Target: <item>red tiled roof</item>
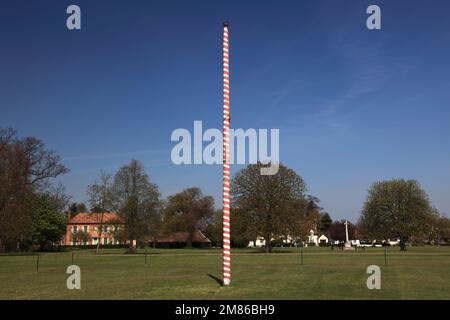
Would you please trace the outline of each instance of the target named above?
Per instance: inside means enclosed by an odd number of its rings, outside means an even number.
[[[158,238],[157,242],[163,242],[167,243],[170,242],[174,243],[176,242],[180,243],[187,242],[188,234],[188,232],[178,231],[170,235]],[[198,231],[194,234],[193,241],[194,242],[210,243],[212,241],[206,237],[199,231]]]
[[[103,223],[118,223],[123,224],[123,223],[116,213],[103,213],[103,222],[102,219],[102,213],[79,213],[74,216],[70,217],[67,223],[68,224],[98,224],[102,222]]]

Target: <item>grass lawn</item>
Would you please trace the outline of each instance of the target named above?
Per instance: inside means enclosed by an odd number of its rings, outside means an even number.
[[[123,254],[124,249],[104,249],[100,256],[93,255],[93,250],[74,250],[74,263],[81,268],[81,290],[67,290],[65,268],[71,264],[72,252],[40,254],[40,270],[36,271],[36,255],[0,255],[0,299],[450,299],[450,247],[413,247],[407,252],[400,252],[398,248],[388,248],[387,267],[384,261],[384,249],[378,248],[348,252],[326,248],[304,248],[304,265],[301,265],[300,248],[278,248],[270,255],[256,249],[235,249],[232,253],[232,286],[222,288],[214,278],[221,278],[221,249],[148,249],[147,266],[143,249],[132,255]],[[368,290],[366,286],[366,267],[372,264],[379,265],[381,269],[381,290]]]

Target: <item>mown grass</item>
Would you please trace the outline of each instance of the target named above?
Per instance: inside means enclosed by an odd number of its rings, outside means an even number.
[[[269,255],[258,249],[235,249],[232,253],[233,281],[231,287],[221,287],[216,280],[221,278],[221,249],[147,249],[147,264],[145,264],[145,250],[141,249],[134,255],[124,254],[124,249],[104,249],[99,257],[91,250],[75,250],[73,262],[81,268],[81,290],[68,290],[66,286],[66,267],[71,264],[72,252],[40,254],[39,273],[36,269],[37,255],[0,255],[0,299],[450,299],[450,247],[413,247],[407,252],[401,252],[396,248],[389,248],[386,266],[383,248],[370,248],[365,251],[348,252],[326,248],[305,248],[302,266],[299,248],[281,248]],[[366,284],[366,267],[373,264],[380,265],[382,290],[368,290]]]

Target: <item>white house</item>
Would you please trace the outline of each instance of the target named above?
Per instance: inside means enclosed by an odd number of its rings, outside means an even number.
[[[323,243],[328,244],[329,242],[328,236],[327,238],[323,233],[318,239],[318,243],[320,244]]]
[[[250,241],[248,245],[248,247],[264,247],[266,243],[265,239],[262,237],[256,237],[258,238],[254,241]],[[285,244],[290,244],[294,242],[294,240],[292,237],[288,236],[287,239],[283,239],[282,242]],[[272,242],[273,241],[276,239],[272,238]]]
[[[307,243],[310,244],[314,244],[315,246],[319,246],[319,244],[327,244],[329,243],[329,239],[323,234],[320,236],[316,235],[313,229],[310,230],[310,234],[307,238]]]
[[[265,246],[265,241],[263,237],[259,237],[254,241],[250,241],[248,245],[248,247],[261,247]]]

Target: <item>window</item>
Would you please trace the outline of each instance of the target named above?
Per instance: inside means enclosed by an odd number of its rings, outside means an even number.
[[[106,233],[108,232],[108,228],[109,227],[105,226],[103,232]]]
[[[104,238],[104,245],[107,245],[108,243],[108,238]]]
[[[73,226],[73,231],[75,234],[78,230],[78,226]]]
[[[84,226],[84,232],[88,232],[88,226]]]

